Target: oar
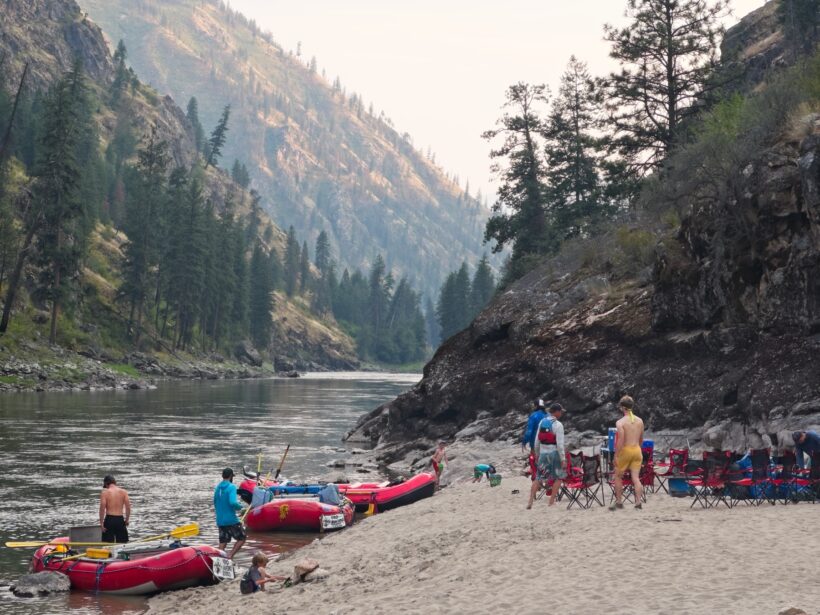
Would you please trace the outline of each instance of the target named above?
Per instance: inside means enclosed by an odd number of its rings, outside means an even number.
[[[278,478],[280,474],[287,455],[289,450],[290,445],[288,444],[277,469],[274,478],[275,482]]]
[[[159,540],[170,537],[173,538],[183,538],[199,535],[199,526],[197,522],[193,522],[188,524],[180,526],[168,532],[159,535],[138,539],[132,542],[138,543]],[[55,542],[17,541],[19,542],[6,542],[4,546],[12,548],[37,548],[49,545],[84,546],[110,546],[123,543],[97,542],[57,543]]]

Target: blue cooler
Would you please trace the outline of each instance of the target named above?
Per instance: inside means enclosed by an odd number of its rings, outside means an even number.
[[[690,494],[686,478],[682,477],[669,477],[667,483],[670,496],[675,497],[688,497]]]
[[[607,449],[610,453],[614,452],[615,448],[615,441],[617,430],[616,428],[608,428],[607,445]]]

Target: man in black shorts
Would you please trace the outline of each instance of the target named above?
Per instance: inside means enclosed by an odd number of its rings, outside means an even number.
[[[127,525],[128,527],[131,511],[130,500],[127,491],[117,486],[115,478],[110,475],[106,475],[103,482],[104,488],[100,496],[99,519],[102,532],[102,542],[128,543],[129,539]]]
[[[216,521],[219,532],[219,548],[224,551],[232,539],[236,541],[228,557],[232,559],[245,543],[246,536],[241,523],[236,515],[236,511],[243,508],[237,497],[237,488],[232,482],[234,475],[232,468],[224,468],[222,475],[223,480],[216,486],[214,493],[214,504],[216,515]]]

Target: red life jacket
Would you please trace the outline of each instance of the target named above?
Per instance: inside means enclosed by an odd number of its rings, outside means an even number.
[[[539,442],[542,444],[549,444],[554,445],[558,443],[555,435],[552,431],[552,426],[555,420],[554,418],[550,417],[549,423],[545,424],[543,419],[539,427],[537,437]]]

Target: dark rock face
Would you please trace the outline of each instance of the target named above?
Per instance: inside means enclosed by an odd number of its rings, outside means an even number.
[[[655,266],[656,290],[652,302],[654,327],[659,330],[695,329],[715,325],[748,328],[750,336],[755,331],[792,331],[805,333],[820,332],[820,134],[814,134],[805,138],[801,144],[785,144],[768,151],[743,172],[745,184],[739,191],[743,197],[725,206],[718,205],[702,210],[684,222],[676,245],[662,252]],[[807,121],[815,122],[820,133],[820,119],[811,117]]]
[[[10,589],[17,597],[32,597],[62,592],[69,592],[71,587],[69,578],[64,574],[52,571],[43,571],[41,572],[25,575],[13,584]]]
[[[263,361],[261,355],[253,346],[251,342],[247,341],[243,341],[237,345],[234,351],[235,357],[242,363],[258,367],[262,367]]]

